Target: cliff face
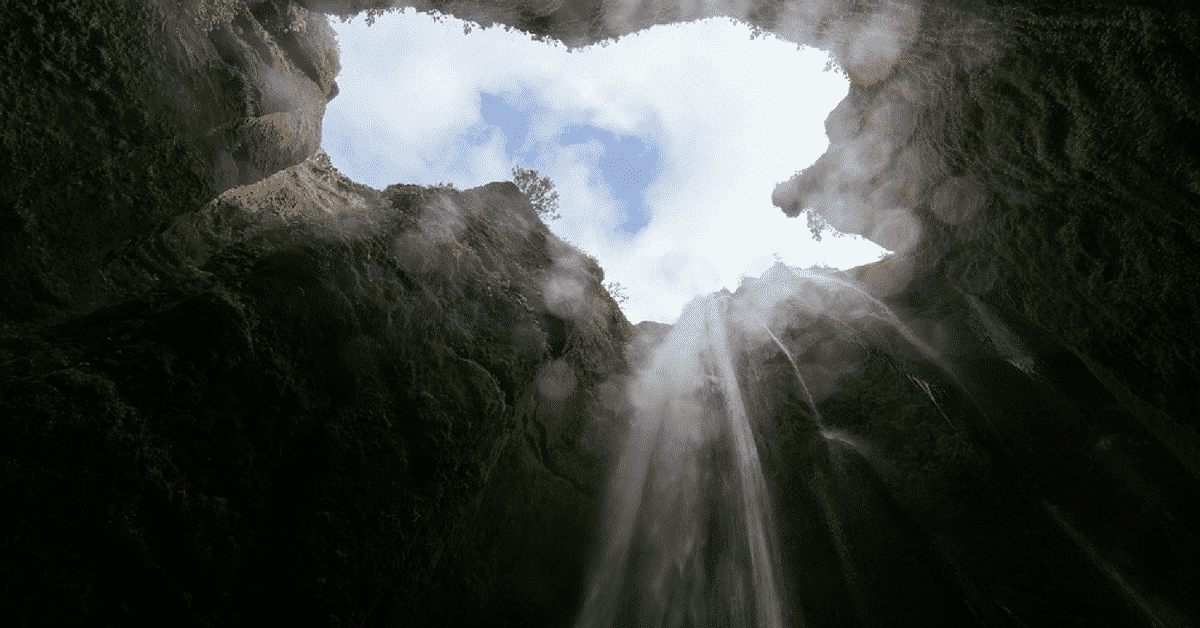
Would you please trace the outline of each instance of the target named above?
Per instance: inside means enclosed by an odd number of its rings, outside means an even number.
[[[6,612],[19,625],[188,623],[210,625],[277,622],[406,625],[454,616],[469,624],[499,613],[517,623],[566,622],[583,569],[605,468],[621,427],[609,378],[624,369],[623,346],[633,330],[599,286],[603,273],[593,262],[548,232],[515,184],[498,183],[467,191],[399,185],[378,192],[344,179],[321,153],[254,184],[230,189],[196,211],[183,214],[100,268],[126,298],[123,302],[4,340],[0,396],[5,460],[4,500],[17,516],[5,522]]]
[[[600,287],[603,270],[549,233],[512,183],[462,191],[401,185],[373,191],[338,174],[318,148],[324,104],[336,95],[337,53],[326,15],[366,11],[385,2],[201,0],[60,1],[7,4],[0,12],[7,39],[0,78],[0,470],[2,616],[15,625],[241,624],[366,625],[566,625],[576,611],[601,515],[602,487],[628,427],[622,385],[669,329],[644,323],[636,333]],[[776,203],[789,214],[810,206],[834,225],[884,243],[902,254],[845,275],[880,297],[954,366],[958,382],[911,354],[906,368],[932,388],[922,396],[895,370],[894,333],[872,335],[875,351],[843,348],[833,327],[795,328],[783,342],[813,363],[829,362],[819,403],[832,425],[888,452],[896,466],[882,476],[846,450],[820,449],[786,360],[771,349],[742,356],[741,375],[762,430],[772,493],[796,498],[780,514],[784,556],[796,566],[843,561],[819,517],[851,518],[836,501],[822,514],[805,506],[825,495],[856,496],[895,536],[886,544],[865,523],[845,533],[890,555],[859,549],[848,559],[865,580],[798,571],[794,577],[816,624],[879,624],[896,607],[931,623],[1137,625],[1165,604],[1191,618],[1186,585],[1196,579],[1194,506],[1200,459],[1196,322],[1199,113],[1193,68],[1200,53],[1195,9],[1152,3],[753,3],[724,8],[689,3],[540,2],[419,4],[485,23],[499,21],[576,46],[718,11],[832,51],[854,81],[851,93],[826,124],[833,143],[829,155],[776,190]],[[1113,583],[1094,546],[1058,543],[1080,530],[1118,549],[1104,559],[1137,578],[1136,592]],[[812,479],[835,460],[857,480]],[[1149,592],[1149,614],[1115,598]],[[981,404],[1005,408],[1001,433]],[[889,591],[877,605],[853,597],[869,590]],[[1029,388],[1030,363],[1049,377]],[[862,44],[874,32],[887,46]]]
[[[18,3],[4,7],[0,20],[9,37],[4,54],[4,87],[0,92],[0,109],[4,110],[3,148],[0,152],[0,223],[4,224],[0,256],[3,273],[3,308],[6,318],[51,317],[63,310],[89,310],[112,302],[119,295],[97,271],[105,257],[144,236],[148,229],[197,208],[228,188],[255,181],[307,158],[319,148],[325,103],[336,94],[337,48],[326,17],[283,4],[216,0],[177,2],[128,1],[99,3],[66,0],[36,4]]]
[[[925,276],[913,281],[888,307],[905,325],[889,324],[882,302],[873,304],[842,289],[842,304],[817,282],[808,289],[829,307],[828,316],[799,317],[782,307],[771,324],[780,340],[742,341],[739,378],[759,439],[764,468],[778,512],[779,553],[793,580],[791,610],[811,626],[904,625],[1065,626],[1188,625],[1199,611],[1190,592],[1200,580],[1200,568],[1192,558],[1200,548],[1200,495],[1187,467],[1062,344],[1027,321],[1010,318],[942,279]],[[746,302],[779,291],[775,269],[733,294]]]
[[[609,507],[640,531],[623,539],[610,533],[605,552],[616,557],[623,542],[634,568],[624,573],[638,584],[589,598],[588,616],[617,617],[591,625],[638,625],[637,616],[723,618],[725,599],[741,599],[729,580],[750,579],[751,561],[738,562],[738,524],[753,498],[732,488],[748,469],[730,467],[737,444],[728,434],[740,420],[729,395],[739,395],[754,435],[773,519],[765,543],[779,570],[775,579],[783,625],[858,626],[1098,626],[1189,625],[1199,611],[1191,592],[1200,580],[1200,492],[1187,467],[1058,340],[1024,320],[1010,318],[939,277],[921,276],[885,302],[870,295],[887,289],[875,275],[895,270],[895,259],[850,272],[790,269],[780,263],[733,292],[687,308],[675,327],[640,322],[630,361],[646,373],[630,391],[638,433],[658,433],[652,444],[629,442],[621,463],[626,478],[643,467],[646,480],[614,490]],[[704,375],[689,375],[695,352],[703,353]],[[734,364],[732,379],[709,366],[725,359]],[[670,464],[684,449],[705,463]],[[732,575],[712,576],[709,564],[724,564]],[[593,586],[604,586],[602,575],[621,571],[599,568]],[[703,422],[714,414],[727,432]],[[700,478],[678,479],[682,467]],[[662,583],[663,562],[674,580]],[[641,454],[644,467],[626,465]]]

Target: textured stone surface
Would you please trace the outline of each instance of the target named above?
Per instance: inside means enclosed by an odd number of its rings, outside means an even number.
[[[257,180],[307,158],[319,148],[325,102],[337,92],[333,79],[339,68],[333,32],[323,15],[294,10],[295,24],[276,19],[276,3],[250,3],[234,0],[80,2],[63,0],[43,3],[12,3],[0,11],[0,24],[10,36],[5,47],[0,105],[5,114],[0,146],[0,222],[4,227],[0,251],[3,285],[1,306],[8,317],[52,316],[65,310],[88,310],[108,303],[109,289],[95,271],[107,255],[165,221],[195,209],[226,189]]]
[[[1078,357],[1200,481],[1200,409],[1197,335],[1191,331],[1200,320],[1197,213],[1200,209],[1200,166],[1194,146],[1200,143],[1200,103],[1195,99],[1196,75],[1190,69],[1200,57],[1197,12],[1128,6],[1104,11],[1071,10],[1034,12],[1023,7],[1001,8],[995,17],[1008,33],[1006,53],[991,66],[949,73],[943,87],[932,93],[916,134],[945,165],[945,182],[929,181],[929,198],[917,206],[925,236],[914,256],[915,274],[931,273],[948,278],[953,286],[1050,333]]]
[[[904,332],[868,313],[867,299],[841,289],[846,306],[832,306],[827,317],[799,317],[787,313],[824,290],[819,282],[779,305],[771,322],[790,357],[755,326],[732,333],[742,390],[775,507],[789,610],[796,624],[830,626],[903,625],[1070,626],[1186,625],[1200,612],[1190,592],[1199,581],[1200,499],[1188,470],[1062,344],[1028,324],[1003,317],[976,298],[926,276],[887,301],[929,350],[908,341]],[[735,304],[758,298],[754,279],[734,293]]]
[[[550,234],[513,183],[498,183],[463,192],[396,185],[381,192],[345,180],[321,154],[249,186],[230,189],[195,212],[184,214],[103,269],[125,297],[120,305],[4,340],[0,353],[4,502],[21,515],[4,522],[5,606],[20,625],[115,624],[366,623],[436,625],[443,592],[466,590],[446,603],[470,619],[511,611],[514,624],[563,620],[572,608],[573,579],[580,579],[606,461],[621,428],[615,407],[597,393],[597,384],[624,369],[623,344],[632,330],[600,286],[601,269]],[[575,273],[584,306],[565,316],[547,308],[542,285],[564,273]],[[538,386],[546,370],[570,386]]]

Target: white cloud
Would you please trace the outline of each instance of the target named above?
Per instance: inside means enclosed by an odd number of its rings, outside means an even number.
[[[771,202],[773,187],[814,162],[827,148],[824,119],[846,94],[849,82],[839,74],[824,72],[827,54],[769,37],[750,40],[750,27],[722,18],[652,29],[621,38],[616,44],[567,52],[564,46],[531,41],[527,35],[497,27],[463,34],[462,23],[450,18],[441,23],[410,11],[384,15],[368,28],[361,18],[348,23],[333,22],[341,47],[340,94],[327,109],[325,146],[336,166],[356,180],[379,188],[398,182],[429,184],[452,180],[460,189],[511,178],[510,165],[517,161],[556,181],[563,219],[549,223],[554,232],[599,258],[608,279],[621,282],[629,298],[623,307],[630,320],[674,321],[690,298],[725,286],[735,290],[740,274],[756,275],[774,262],[774,252],[788,265],[804,267],[820,262],[844,268],[876,260],[882,248],[858,237],[811,239],[804,217],[789,219]],[[642,145],[657,150],[659,172],[645,175],[644,204],[651,220],[632,237],[616,229],[625,220],[613,189],[603,183],[597,165],[606,145],[595,139],[561,143],[555,140],[569,126],[583,124],[620,136],[641,136]],[[481,113],[481,93],[505,95],[528,123],[525,139],[516,146]]]

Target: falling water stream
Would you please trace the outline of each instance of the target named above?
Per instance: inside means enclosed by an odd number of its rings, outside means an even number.
[[[728,295],[713,295],[693,302],[680,318],[634,395],[636,416],[610,488],[602,553],[588,590],[584,609],[577,624],[581,628],[609,628],[617,626],[728,626],[736,628],[783,628],[770,504],[754,438],[734,368],[727,328]]]
[[[703,297],[689,304],[630,394],[636,415],[609,488],[601,549],[577,628],[610,628],[629,626],[728,626],[732,628],[780,628],[784,625],[769,498],[755,440],[735,370],[731,345],[731,308],[747,308],[727,293]],[[935,359],[937,355],[900,322],[886,306],[852,284],[821,273],[790,269],[775,278],[790,284],[785,291],[808,292],[815,285],[839,291],[847,289],[869,308],[847,314],[848,319],[873,318],[889,323],[922,352]],[[848,435],[826,427],[794,355],[763,320],[777,304],[750,306],[747,313],[786,356],[811,409],[818,433],[827,441],[861,449]],[[819,491],[819,505],[831,529],[847,580],[854,580],[854,569],[831,496],[826,489]]]
[[[809,390],[791,353],[786,347],[770,329],[767,325],[760,320],[760,324],[784,354],[792,367],[803,390],[810,407],[813,413],[815,421],[819,430],[824,433],[824,428],[819,411],[811,393]]]
[[[768,547],[765,516],[768,504],[766,487],[755,443],[736,378],[728,345],[728,334],[725,328],[725,311],[731,299],[726,295],[709,306],[709,341],[718,367],[728,409],[729,426],[733,437],[745,506],[746,529],[750,534],[749,544],[755,594],[758,627],[781,627],[781,617],[773,571],[774,556]]]
[[[951,380],[987,421],[1004,420],[1000,412],[980,402],[953,365],[917,337],[887,306],[852,283],[816,270],[798,270],[777,264],[745,292],[711,294],[690,302],[626,395],[634,411],[629,434],[608,486],[601,540],[576,628],[683,628],[687,627],[774,628],[803,623],[797,599],[786,607],[771,502],[734,355],[774,343],[789,362],[824,446],[813,450],[812,507],[823,516],[830,545],[840,564],[845,591],[861,626],[884,621],[881,608],[871,598],[876,576],[862,571],[859,541],[870,532],[870,522],[896,518],[878,476],[890,463],[870,454],[859,438],[827,424],[818,407],[819,390],[810,386],[794,353],[767,322],[790,329],[798,323],[787,316],[827,316],[839,326],[876,320],[886,323]],[[1169,610],[1146,600],[1063,515],[1048,505],[1049,518],[1071,539],[1152,625],[1171,625]],[[976,301],[969,302],[1004,359],[1026,353]],[[930,383],[905,372],[961,440],[964,435],[939,404]],[[918,568],[901,549],[885,558],[873,555],[871,564],[907,571]],[[958,574],[963,590],[976,590]],[[1006,605],[1002,611],[1020,622]],[[1022,369],[1030,378],[1041,374]]]

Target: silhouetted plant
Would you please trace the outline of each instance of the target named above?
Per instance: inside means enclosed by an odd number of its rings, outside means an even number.
[[[832,227],[823,216],[810,209],[806,210],[807,222],[809,228],[813,239],[819,242],[822,240],[822,233],[827,231],[831,235],[838,238],[845,237],[847,234],[841,232]]]
[[[348,22],[356,15],[360,13],[365,13],[365,19],[367,27],[372,26],[376,19],[386,13],[394,11],[399,7],[370,7],[371,2],[365,2],[362,0],[351,0],[348,6],[344,9],[346,12],[336,13],[342,23]]]
[[[513,166],[514,182],[527,197],[538,213],[546,219],[551,220],[562,218],[557,212],[558,208],[558,191],[553,191],[554,183],[547,177],[539,177],[537,170],[524,168],[518,165]]]
[[[625,292],[625,287],[618,282],[614,281],[605,284],[605,289],[618,305],[625,303],[628,299],[628,298]]]
[[[831,59],[829,59],[826,64],[823,70],[825,72],[835,72],[841,74],[845,78],[849,78],[848,72],[838,64]]]

